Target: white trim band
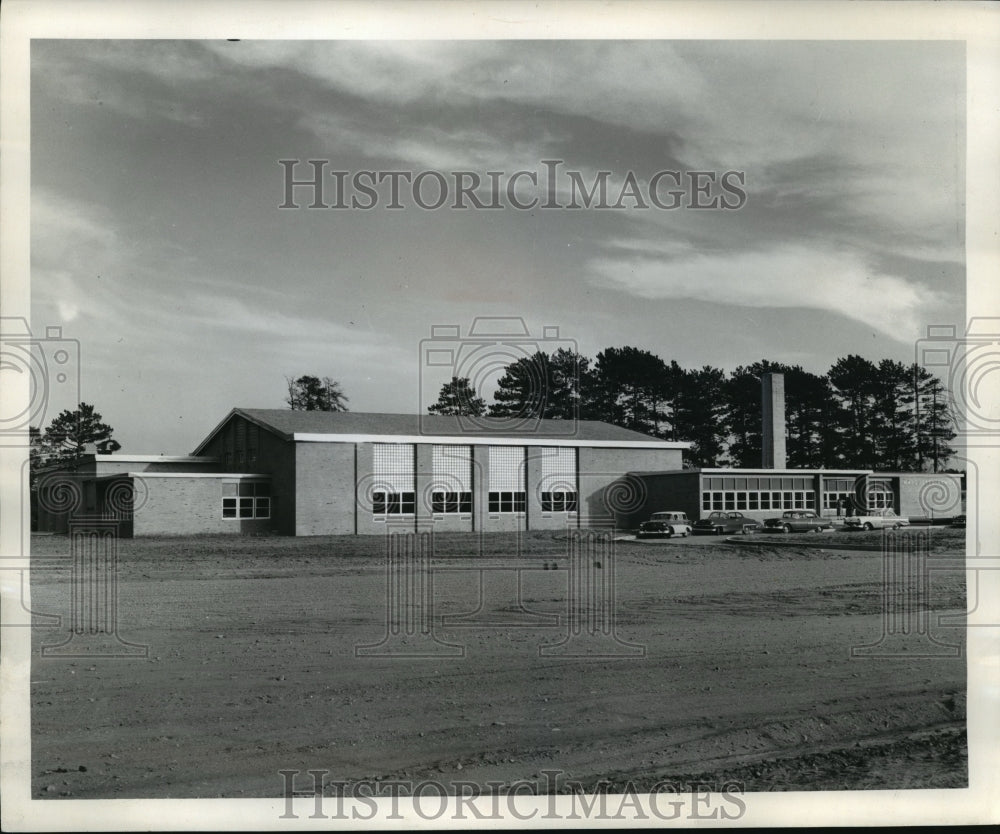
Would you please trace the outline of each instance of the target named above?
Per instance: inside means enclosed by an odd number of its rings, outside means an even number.
[[[690,448],[690,442],[588,440],[560,438],[540,438],[536,436],[497,436],[469,434],[460,436],[426,435],[390,435],[293,433],[292,440],[296,442],[339,443],[374,443],[509,446],[531,446],[603,448],[682,450]]]
[[[234,480],[271,479],[271,475],[265,474],[225,473],[203,473],[199,472],[185,473],[169,473],[138,471],[106,476],[107,477],[129,477],[145,479],[158,478],[211,478],[218,479],[222,478]]]
[[[216,463],[218,458],[212,457],[156,455],[132,455],[110,454],[93,454],[95,461],[106,462],[120,462],[133,463],[152,462],[175,463]]]

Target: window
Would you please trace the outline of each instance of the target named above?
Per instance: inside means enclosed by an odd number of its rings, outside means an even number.
[[[577,469],[576,450],[572,448],[560,448],[541,448],[540,467],[540,503],[543,512],[577,512]]]
[[[223,481],[222,486],[222,511],[224,519],[270,519],[271,511],[270,483],[261,481]]]
[[[577,508],[577,493],[573,492],[543,492],[541,495],[541,502],[542,510],[548,512],[576,512]]]
[[[472,491],[455,492],[436,491],[432,493],[432,514],[454,514],[459,513],[470,514],[472,510]]]
[[[489,446],[489,473],[488,510],[493,513],[517,513],[525,511],[526,496],[525,491],[525,448],[516,446]]]
[[[835,510],[841,507],[840,501],[844,501],[842,508],[853,507],[854,492],[824,492],[823,499],[823,508],[829,510]]]
[[[415,492],[397,492],[376,491],[372,492],[373,515],[403,515],[415,513]]]
[[[431,511],[435,514],[472,514],[472,446],[433,445],[432,450],[432,478]]]
[[[488,508],[490,513],[521,513],[525,512],[525,491],[489,491]]]
[[[391,444],[379,443],[373,445],[373,480],[375,485],[372,489],[371,496],[373,516],[402,515],[415,515],[415,450],[413,444]]]
[[[869,510],[880,511],[893,508],[893,496],[891,492],[886,492],[874,490],[867,493],[866,497]]]

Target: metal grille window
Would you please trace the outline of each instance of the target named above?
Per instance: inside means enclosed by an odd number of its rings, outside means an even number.
[[[750,491],[702,491],[702,510],[755,511],[802,509],[815,509],[815,493],[811,491]]]
[[[525,513],[526,496],[525,491],[525,447],[491,446],[489,450],[489,474],[488,511],[494,513]]]
[[[432,447],[432,512],[436,514],[472,513],[472,450],[470,446],[458,446],[436,445]]]
[[[577,465],[575,448],[547,448],[542,450],[540,461],[541,477],[541,508],[543,512],[575,512],[577,508]]]
[[[271,509],[270,483],[258,481],[223,481],[222,486],[222,513],[224,519],[270,519]]]
[[[377,516],[392,515],[411,515],[415,513],[415,456],[413,444],[373,444],[373,477],[375,484],[372,493],[373,514]]]

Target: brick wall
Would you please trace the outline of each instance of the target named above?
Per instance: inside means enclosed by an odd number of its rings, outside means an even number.
[[[271,531],[274,519],[222,519],[222,478],[145,478],[146,502],[134,511],[133,522],[134,535],[181,535],[205,533],[220,533],[241,534]]]
[[[294,488],[296,495],[294,535],[320,535],[351,534],[355,532],[356,500],[355,443],[316,443],[300,442],[295,444],[295,481]]]
[[[608,494],[606,490],[621,479],[625,473],[632,472],[667,470],[679,470],[682,466],[682,450],[599,448],[582,447],[578,459],[580,488],[579,507],[581,526],[615,524],[619,521],[608,505]]]

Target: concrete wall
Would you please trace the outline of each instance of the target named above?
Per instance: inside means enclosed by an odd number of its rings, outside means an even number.
[[[133,517],[134,535],[181,535],[205,533],[230,534],[261,533],[273,530],[273,519],[223,519],[222,514],[222,478],[191,477],[151,478],[145,480],[145,502],[136,508]]]

